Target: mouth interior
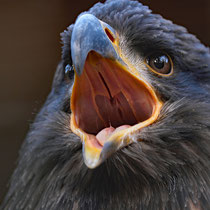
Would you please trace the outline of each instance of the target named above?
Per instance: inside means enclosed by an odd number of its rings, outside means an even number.
[[[76,126],[85,133],[95,135],[107,128],[115,128],[121,127],[126,128],[149,119],[153,114],[155,107],[155,100],[150,88],[146,83],[138,79],[126,70],[125,67],[115,61],[104,58],[92,50],[87,57],[82,75],[76,75],[74,86],[72,94],[71,106]]]

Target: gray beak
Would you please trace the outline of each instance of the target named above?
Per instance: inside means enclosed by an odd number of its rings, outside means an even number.
[[[116,33],[112,27],[96,18],[96,17],[90,14],[85,14],[78,17],[74,26],[72,34],[71,43],[71,54],[73,63],[76,73],[80,76],[82,73],[87,56],[90,51],[94,51],[98,53],[105,58],[109,58],[115,60],[121,60],[116,51],[113,45],[116,35]]]

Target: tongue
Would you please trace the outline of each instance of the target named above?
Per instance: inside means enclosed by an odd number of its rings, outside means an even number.
[[[101,145],[105,145],[104,144],[111,135],[117,132],[125,129],[131,127],[130,125],[123,125],[116,128],[113,128],[112,126],[102,129],[96,136],[96,138]]]

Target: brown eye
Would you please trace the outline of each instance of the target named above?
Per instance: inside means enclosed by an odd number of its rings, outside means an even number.
[[[65,77],[68,79],[73,79],[74,77],[74,69],[72,65],[68,64],[65,66]]]
[[[156,53],[151,55],[146,58],[146,62],[149,66],[152,71],[158,74],[163,75],[168,75],[172,73],[172,62],[170,58],[166,54],[160,53]]]

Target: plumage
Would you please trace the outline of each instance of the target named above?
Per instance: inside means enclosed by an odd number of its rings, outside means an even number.
[[[1,208],[5,210],[38,209],[50,210],[67,209],[93,210],[108,209],[148,209],[189,210],[195,208],[205,210],[210,209],[210,75],[210,51],[194,36],[188,33],[186,29],[162,18],[160,15],[152,14],[149,8],[136,1],[120,0],[107,0],[104,4],[99,3],[83,14],[91,14],[117,31],[120,41],[119,45],[125,55],[133,65],[142,67],[141,75],[149,82],[163,102],[163,106],[157,120],[150,125],[133,134],[131,138],[135,142],[119,150],[96,168],[90,169],[85,165],[82,155],[82,140],[70,130],[70,101],[74,79],[71,72],[70,79],[65,73],[65,66],[72,65],[71,50],[71,38],[74,25],[70,25],[62,34],[63,47],[62,52],[62,59],[56,71],[51,91],[43,107],[37,116],[22,146],[17,167],[12,177],[9,190]],[[169,55],[174,63],[174,74],[167,77],[158,76],[148,70],[144,65],[144,58],[149,54],[157,51],[162,51]]]

